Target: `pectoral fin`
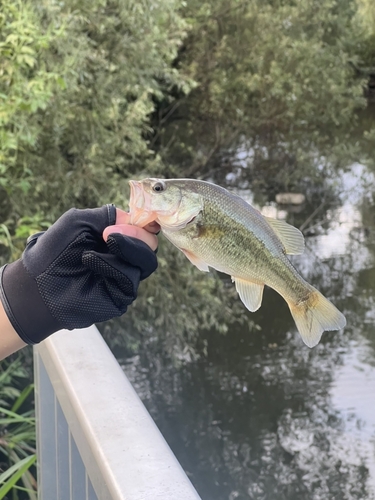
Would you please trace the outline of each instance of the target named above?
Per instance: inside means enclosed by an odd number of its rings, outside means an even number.
[[[240,279],[241,278],[232,277],[232,279],[235,283],[236,289],[238,293],[240,298],[246,307],[249,311],[254,312],[259,309],[261,305],[264,286],[263,284],[259,284],[252,282]]]
[[[201,260],[192,253],[187,251],[188,250],[180,249],[193,265],[194,265],[201,271],[205,272],[209,272],[209,267],[205,262]]]
[[[280,220],[268,217],[265,217],[266,220],[278,237],[282,243],[285,249],[286,254],[296,255],[304,253],[305,244],[304,237],[302,233],[298,229],[282,220]]]

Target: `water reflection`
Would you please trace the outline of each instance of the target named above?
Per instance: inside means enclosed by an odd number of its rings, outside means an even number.
[[[350,347],[343,357],[343,363],[335,372],[331,392],[332,407],[339,411],[343,424],[342,441],[346,443],[346,459],[355,464],[362,457],[368,470],[368,483],[372,491],[375,491],[375,410],[375,362],[374,351],[367,340],[360,337],[357,341],[353,341]]]
[[[311,351],[301,342],[285,301],[272,290],[266,289],[262,308],[252,316],[261,325],[261,331],[249,334],[244,327],[233,328],[225,337],[212,331],[208,336],[208,357],[177,369],[161,354],[157,358],[148,356],[147,347],[134,358],[123,362],[125,370],[204,500],[275,500],[325,500],[329,499],[368,500],[375,498],[375,340],[374,332],[375,310],[375,222],[373,193],[374,179],[362,165],[354,164],[349,171],[341,175],[342,191],[340,204],[322,213],[322,220],[311,221],[306,253],[292,259],[304,277],[329,297],[347,316],[348,326],[344,332],[327,332],[318,346]],[[271,203],[264,207],[268,215],[288,216]],[[303,222],[309,214],[301,211],[292,222]]]

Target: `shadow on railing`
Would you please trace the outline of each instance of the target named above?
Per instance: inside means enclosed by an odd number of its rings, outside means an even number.
[[[197,500],[200,498],[114,357],[95,326],[82,330],[58,332],[34,348],[35,366],[37,433],[38,467],[38,494],[40,500]]]

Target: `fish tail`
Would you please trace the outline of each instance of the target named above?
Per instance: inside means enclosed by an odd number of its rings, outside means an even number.
[[[306,299],[297,303],[287,300],[290,310],[299,331],[305,344],[310,347],[317,345],[321,338],[322,334],[325,330],[338,330],[346,326],[346,318],[337,308],[316,289],[314,287]]]

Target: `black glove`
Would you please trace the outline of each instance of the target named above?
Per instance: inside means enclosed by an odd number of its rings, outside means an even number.
[[[119,234],[111,234],[105,243],[102,237],[103,230],[116,222],[116,209],[112,204],[101,208],[81,210],[72,209],[67,212],[44,233],[39,233],[30,237],[21,259],[5,266],[0,271],[0,297],[7,315],[14,328],[23,341],[29,344],[38,343],[56,331],[64,328],[68,329],[81,328],[122,315],[136,298],[139,282],[149,276],[157,267],[156,255],[147,244],[140,240]]]

